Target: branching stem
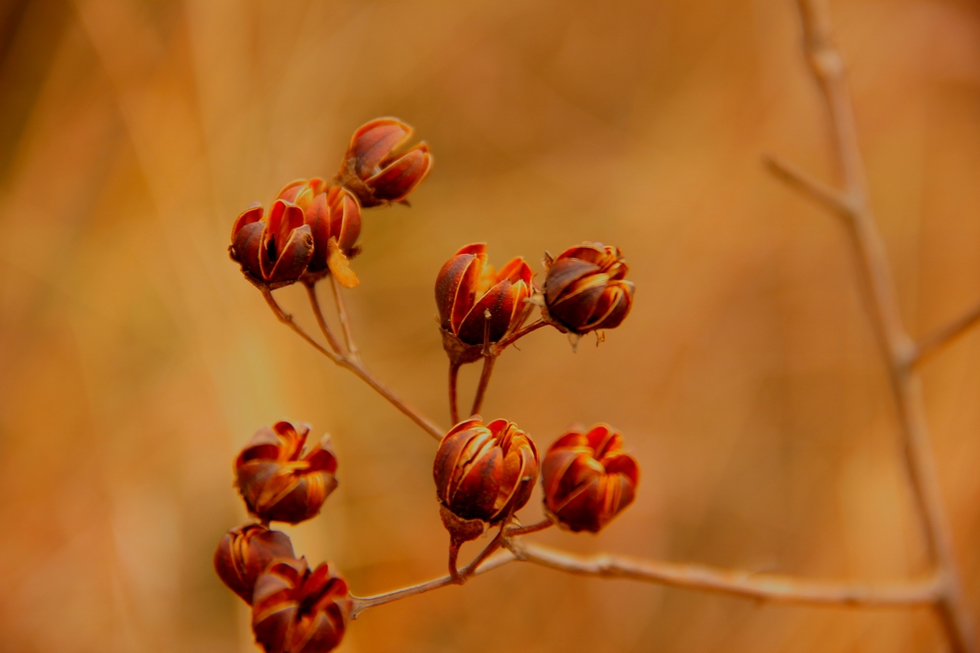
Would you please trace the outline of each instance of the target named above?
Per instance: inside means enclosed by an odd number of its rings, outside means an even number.
[[[554,522],[546,518],[538,522],[525,526],[509,526],[504,535],[509,538],[530,534],[544,530],[554,525]]]
[[[516,560],[578,575],[639,581],[766,602],[833,607],[904,608],[934,605],[942,590],[940,579],[936,576],[905,582],[864,585],[840,582],[801,579],[793,577],[689,564],[680,564],[604,554],[585,556],[515,538],[516,530],[511,526],[501,538],[500,532],[476,559],[459,572],[464,579],[491,571]],[[367,609],[459,583],[451,574],[402,589],[369,597],[352,597],[354,604],[353,619]],[[490,557],[500,545],[508,550]]]
[[[351,597],[354,604],[352,619],[356,619],[362,612],[370,608],[456,584],[451,575],[446,575],[439,578],[401,589],[369,597]],[[515,560],[515,556],[507,550],[485,561],[471,572],[470,576],[477,576],[503,566]]]
[[[721,569],[700,565],[672,563],[603,554],[584,556],[537,544],[506,538],[503,544],[519,560],[568,573],[606,578],[617,578],[654,583],[693,590],[717,593],[764,601],[797,604],[891,608],[932,605],[938,598],[940,583],[936,577],[910,582],[866,586],[826,581],[806,580],[792,577],[767,574],[754,574],[748,571]]]
[[[339,355],[343,355],[344,350],[330,328],[325,319],[320,306],[315,286],[315,282],[303,282],[318,325],[332,350]]]
[[[336,364],[349,370],[360,378],[395,407],[437,440],[441,440],[443,431],[424,416],[419,413],[377,379],[361,364],[320,344],[293,320],[292,316],[284,312],[278,304],[268,289],[261,289],[263,296],[277,318],[281,322],[290,328],[309,344]],[[316,297],[314,292],[311,296],[311,303],[316,314],[318,322],[325,321],[319,308],[319,303],[315,301]]]
[[[536,330],[549,325],[549,322],[539,318],[533,322],[528,324],[506,336],[493,346],[498,353],[511,344],[528,334]]]
[[[931,565],[935,570],[937,589],[933,602],[952,650],[957,653],[975,653],[979,650],[969,612],[963,602],[960,577],[942,504],[938,476],[929,439],[919,378],[910,365],[925,350],[916,348],[901,319],[885,248],[871,209],[856,132],[853,110],[845,77],[843,60],[837,47],[825,0],[797,0],[803,24],[805,49],[810,67],[819,85],[831,118],[834,143],[843,181],[843,190],[837,191],[817,182],[784,164],[771,165],[779,177],[835,211],[844,220],[858,265],[858,278],[865,297],[870,318],[888,373],[890,388],[895,402],[906,468]]]
[[[980,321],[980,302],[966,313],[951,323],[924,338],[917,347],[913,355],[908,362],[909,366],[917,365],[927,358],[966,333]]]

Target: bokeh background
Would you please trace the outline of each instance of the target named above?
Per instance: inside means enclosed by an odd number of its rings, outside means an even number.
[[[257,427],[285,417],[333,434],[342,482],[318,519],[287,531],[309,559],[336,562],[359,595],[372,594],[443,574],[447,537],[439,521],[431,480],[432,440],[345,371],[335,368],[280,325],[226,254],[230,225],[240,210],[297,177],[333,175],[353,128],[378,115],[397,115],[416,127],[435,153],[435,170],[406,206],[366,212],[357,272],[363,284],[347,297],[367,365],[421,409],[446,425],[445,368],[431,295],[436,270],[461,244],[485,240],[497,265],[518,254],[533,262],[585,239],[622,246],[638,289],[633,315],[598,348],[585,338],[576,352],[557,331],[537,331],[499,361],[484,413],[516,420],[544,447],[568,425],[607,421],[621,428],[644,470],[637,502],[598,537],[547,532],[539,540],[579,551],[605,551],[823,578],[882,581],[920,572],[925,565],[880,364],[855,285],[844,234],[833,217],[766,176],[759,155],[776,152],[827,180],[836,178],[822,103],[802,61],[798,20],[790,0],[665,0],[601,3],[548,0],[262,2],[226,0],[7,0],[0,8],[0,517],[0,651],[35,653],[254,652],[245,606],[218,582],[210,563],[222,532],[247,518],[232,486],[231,460]],[[980,8],[964,0],[848,0],[831,5],[851,77],[870,185],[910,330],[922,336],[980,300]],[[872,611],[768,605],[630,582],[583,579],[515,563],[471,582],[369,611],[349,629],[342,651],[677,651],[939,651],[943,645],[929,611]],[[980,335],[959,341],[925,368],[926,397],[945,499],[974,617],[980,617]],[[282,303],[312,327],[300,288],[279,290]],[[540,516],[538,490],[525,518]]]

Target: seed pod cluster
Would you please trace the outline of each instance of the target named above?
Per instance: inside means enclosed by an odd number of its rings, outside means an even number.
[[[489,264],[485,242],[462,246],[441,268],[435,282],[435,298],[443,343],[450,360],[450,404],[456,422],[456,376],[462,364],[485,360],[470,418],[458,422],[441,438],[432,469],[442,522],[450,535],[449,567],[453,580],[461,583],[506,538],[512,517],[529,501],[540,470],[545,516],[565,530],[597,533],[634,501],[640,473],[636,460],[624,451],[622,433],[605,424],[565,431],[549,448],[541,461],[531,436],[506,419],[484,422],[478,413],[496,357],[510,344],[539,327],[552,326],[576,342],[580,336],[619,327],[631,311],[635,285],[626,279],[629,269],[619,248],[587,241],[546,259],[542,287],[535,286],[533,270],[523,258],[515,257],[498,270]],[[234,461],[236,485],[249,512],[260,522],[234,528],[223,536],[214,557],[215,570],[223,582],[252,607],[252,627],[258,644],[268,653],[322,653],[340,645],[354,606],[346,581],[325,563],[311,569],[304,557],[297,558],[287,535],[269,528],[270,521],[298,524],[315,517],[337,485],[337,458],[327,437],[307,447],[309,428],[282,421],[256,431]],[[432,156],[425,142],[404,149],[413,129],[395,118],[379,118],[356,129],[336,175],[329,184],[319,177],[292,181],[278,192],[267,214],[259,204],[247,208],[234,223],[230,253],[248,280],[262,290],[277,316],[326,353],[271,299],[270,291],[299,281],[306,284],[323,334],[338,357],[344,355],[320,312],[313,284],[328,275],[347,288],[359,284],[349,261],[358,254],[363,209],[404,202],[431,171]],[[468,568],[458,569],[455,561],[461,545],[480,536],[491,527],[500,527],[497,535]],[[337,363],[355,365],[356,353],[345,330],[350,358],[334,358]],[[509,532],[526,534],[549,523],[536,526]],[[536,306],[541,317],[529,322]],[[343,322],[344,312],[338,296],[338,311]]]
[[[337,459],[326,436],[306,451],[305,444],[310,428],[282,421],[257,431],[234,461],[236,483],[248,510],[263,522],[238,526],[224,535],[214,555],[214,567],[220,579],[252,608],[252,625],[256,640],[266,653],[326,653],[339,645],[351,616],[352,602],[346,581],[325,563],[311,570],[305,559],[296,557],[289,536],[268,527],[268,522],[279,521],[295,524],[309,519],[318,514],[325,500],[336,486]]]
[[[331,273],[343,286],[351,288],[359,283],[348,261],[360,251],[356,245],[361,229],[361,209],[386,205],[395,202],[407,203],[407,197],[424,179],[431,170],[433,160],[427,144],[420,143],[401,154],[395,152],[411,135],[413,129],[396,118],[380,118],[371,121],[356,130],[333,183],[329,185],[319,178],[303,179],[290,182],[278,193],[268,214],[257,204],[246,209],[234,223],[229,250],[231,258],[239,263],[246,278],[259,288],[271,290],[300,281],[312,283]]]

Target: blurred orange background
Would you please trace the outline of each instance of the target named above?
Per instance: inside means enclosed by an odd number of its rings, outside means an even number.
[[[621,429],[644,470],[637,502],[598,537],[546,532],[538,540],[565,547],[859,582],[902,578],[924,570],[923,543],[904,476],[884,374],[859,298],[844,233],[835,218],[766,175],[761,153],[776,153],[828,180],[836,179],[823,104],[802,60],[798,19],[790,0],[675,0],[599,3],[550,0],[317,2],[34,0],[0,7],[0,444],[0,651],[39,653],[254,652],[246,608],[214,575],[210,557],[223,532],[247,518],[232,486],[231,459],[259,425],[286,418],[332,434],[340,460],[340,487],[317,520],[286,530],[309,559],[334,561],[363,596],[444,574],[447,536],[440,523],[431,475],[434,442],[351,375],[322,359],[278,322],[226,254],[232,220],[251,201],[267,202],[292,178],[333,175],[352,130],[375,115],[396,115],[413,125],[434,150],[435,170],[405,206],[366,212],[356,270],[363,284],[347,298],[367,366],[423,411],[446,426],[446,364],[434,318],[433,282],[440,265],[463,243],[487,241],[494,264],[522,254],[541,272],[540,257],[587,239],[622,246],[638,288],[633,313],[598,349],[587,337],[576,351],[554,330],[535,332],[499,361],[483,414],[515,420],[545,447],[568,425],[607,421]],[[850,75],[871,190],[910,330],[921,337],[980,300],[980,9],[969,1],[855,0],[831,5]],[[939,651],[944,646],[929,610],[868,611],[769,605],[630,582],[578,578],[514,563],[471,582],[371,610],[349,628],[341,651],[732,651]],[[945,499],[974,617],[980,616],[980,336],[971,333],[925,366],[926,399]],[[282,303],[312,327],[301,290],[278,291]],[[540,515],[539,489],[524,513],[526,522]],[[476,368],[466,369],[463,396],[475,385]]]

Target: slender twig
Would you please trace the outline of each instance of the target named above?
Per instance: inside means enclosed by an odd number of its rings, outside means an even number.
[[[332,273],[329,277],[338,315],[344,335],[347,351],[352,359],[357,362],[361,362],[358,351],[353,339],[351,326],[348,313],[342,295],[340,284]]]
[[[797,604],[894,608],[931,605],[938,599],[940,583],[935,576],[916,581],[873,585],[861,585],[839,582],[800,579],[794,577],[715,568],[701,565],[679,564],[604,554],[586,556],[506,537],[503,544],[520,560],[568,573],[606,578],[619,578],[666,585],[693,590],[725,594],[763,601]]]
[[[479,383],[470,412],[470,416],[478,414],[481,409],[486,390],[489,384],[496,358],[496,354],[491,354],[484,356],[484,360]]]
[[[462,585],[465,581],[458,568],[458,557],[461,546],[464,542],[451,535],[448,553],[448,566],[449,574],[452,580],[451,582],[458,585]]]
[[[485,546],[483,550],[468,563],[463,569],[459,570],[459,576],[462,581],[465,581],[473,575],[480,564],[501,547],[503,541],[506,523],[502,524],[494,538]]]
[[[355,619],[365,610],[444,587],[456,585],[451,575],[446,575],[439,578],[405,588],[368,597],[351,597],[354,605],[351,618]],[[496,569],[516,560],[514,554],[509,551],[504,551],[491,558],[486,560],[471,572],[470,576],[477,576]]]
[[[963,335],[980,322],[980,302],[966,313],[951,323],[941,328],[924,338],[916,348],[914,354],[907,363],[911,366],[918,365],[926,358],[933,354]]]
[[[405,402],[371,374],[363,365],[331,350],[323,346],[314,339],[293,320],[292,316],[284,312],[278,304],[268,289],[261,289],[263,296],[280,322],[284,323],[318,351],[326,356],[336,364],[349,370],[360,378],[389,402],[434,438],[441,441],[444,431],[437,426]],[[318,304],[314,304],[314,311],[316,312]],[[323,319],[320,313],[318,320]]]
[[[648,582],[685,589],[715,593],[767,602],[827,606],[879,608],[904,608],[930,605],[937,601],[941,584],[937,577],[928,577],[916,581],[885,583],[870,585],[814,580],[689,564],[680,564],[603,554],[584,556],[506,536],[499,541],[507,550],[477,563],[469,576],[481,575],[517,560],[572,574]],[[369,597],[352,597],[354,604],[352,618],[356,618],[367,609],[445,587],[457,584],[450,574],[405,588]]]
[[[344,355],[344,350],[330,328],[325,319],[316,292],[315,283],[311,282],[303,282],[318,325],[322,333],[333,351],[340,355]]]
[[[531,323],[506,336],[495,344],[495,349],[498,353],[517,340],[530,333],[536,330],[549,325],[550,323],[542,319],[539,319]]]
[[[823,0],[798,0],[803,25],[806,54],[812,71],[820,87],[832,121],[834,144],[843,180],[842,201],[830,207],[844,218],[858,265],[860,283],[865,294],[873,328],[887,367],[890,387],[896,406],[906,468],[926,542],[930,563],[935,568],[938,585],[934,603],[952,650],[958,653],[976,653],[978,649],[969,613],[963,601],[957,564],[953,553],[951,537],[941,499],[938,477],[929,439],[919,378],[907,363],[914,358],[915,347],[901,320],[885,248],[870,207],[848,87],[845,81],[843,60],[837,48],[826,5]],[[812,184],[792,184],[827,204],[827,194]]]
[[[826,207],[840,214],[845,214],[851,211],[846,200],[839,191],[831,187],[790,163],[772,155],[763,155],[763,161],[770,172],[792,187],[815,200]]]
[[[510,538],[542,531],[554,525],[554,522],[550,519],[546,518],[529,526],[509,526],[505,532],[505,536]]]
[[[334,362],[338,364],[343,364],[341,355],[324,347],[314,339],[294,321],[291,315],[284,312],[272,295],[271,291],[267,289],[261,289],[264,298],[280,322],[286,325],[299,335],[305,341]]]
[[[450,361],[449,368],[449,401],[451,421],[453,425],[459,423],[458,401],[457,396],[458,378],[458,374],[460,367],[459,363],[454,361]]]

